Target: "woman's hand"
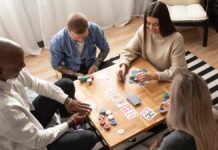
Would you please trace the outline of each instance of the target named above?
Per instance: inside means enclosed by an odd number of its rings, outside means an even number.
[[[164,114],[168,112],[169,110],[169,102],[168,101],[166,102],[162,102],[160,106],[161,109],[162,107],[162,110],[160,110],[160,113]]]
[[[121,64],[118,71],[117,72],[117,79],[122,82],[125,82],[125,77],[127,73],[127,65],[125,64]]]
[[[148,73],[141,72],[139,73],[135,76],[135,79],[140,82],[143,82],[151,80],[158,80],[158,75],[155,73],[152,74]]]

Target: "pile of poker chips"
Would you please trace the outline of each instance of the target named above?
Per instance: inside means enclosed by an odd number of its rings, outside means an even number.
[[[81,82],[87,82],[91,84],[94,79],[95,78],[91,75],[85,75],[83,76],[78,76],[77,79]]]
[[[144,86],[146,83],[146,85],[149,84],[149,81],[140,82],[135,79],[135,77],[137,74],[143,72],[141,73],[146,73],[147,71],[147,69],[145,68],[141,69],[136,69],[132,70],[129,78],[129,81],[128,81],[130,84],[135,83],[139,83],[140,86]]]
[[[112,114],[111,110],[104,111],[106,110],[102,108],[99,110],[99,113],[100,115],[98,119],[100,125],[104,127],[103,128],[107,131],[109,131],[111,127],[112,126],[116,126],[117,123],[115,119]],[[109,123],[106,123],[105,116],[107,116]]]

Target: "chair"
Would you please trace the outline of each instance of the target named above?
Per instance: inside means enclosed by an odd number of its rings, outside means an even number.
[[[204,47],[207,46],[208,34],[208,18],[206,9],[208,6],[205,1],[201,2],[201,0],[158,0],[161,1],[167,5],[170,15],[171,19],[175,26],[202,26],[203,28],[204,33],[203,34],[203,45]],[[206,0],[208,1],[210,0]]]

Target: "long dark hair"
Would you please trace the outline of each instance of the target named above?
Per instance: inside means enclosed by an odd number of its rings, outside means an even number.
[[[164,37],[169,35],[176,31],[176,30],[171,20],[167,6],[162,2],[158,1],[158,2],[151,3],[146,10],[144,16],[144,37],[146,37],[146,27],[147,17],[153,17],[159,19],[160,34]]]

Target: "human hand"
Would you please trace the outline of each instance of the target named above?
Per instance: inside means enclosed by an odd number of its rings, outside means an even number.
[[[87,115],[83,113],[78,113],[80,112],[76,113],[70,116],[70,117],[67,121],[69,127],[71,127],[71,126],[79,124],[83,122],[87,119]]]
[[[84,76],[84,74],[80,73],[76,73],[76,75],[77,77],[82,76]]]
[[[160,145],[160,140],[158,139],[154,141],[151,145],[149,149],[150,150],[157,150],[157,149]]]
[[[158,80],[158,77],[156,73],[150,74],[151,73],[141,72],[137,74],[136,73],[135,79],[140,82],[143,82],[151,80]]]
[[[117,72],[117,79],[122,82],[125,82],[125,77],[127,73],[127,65],[125,64],[121,64],[121,66],[120,66],[118,71]]]
[[[216,120],[218,120],[218,110],[214,108],[212,108],[213,115]]]
[[[89,74],[91,74],[97,71],[98,71],[98,67],[95,65],[93,65],[89,68],[88,73]]]
[[[90,109],[89,104],[83,103],[77,100],[73,100],[72,98],[68,97],[65,102],[64,104],[68,112],[72,114],[73,113],[77,112],[81,112],[87,114],[87,115],[90,114],[91,110],[91,107]]]
[[[162,113],[163,114],[168,112],[169,108],[169,102],[168,101],[166,102],[162,102],[160,106],[161,108],[162,106],[163,110],[162,109],[160,113]]]

